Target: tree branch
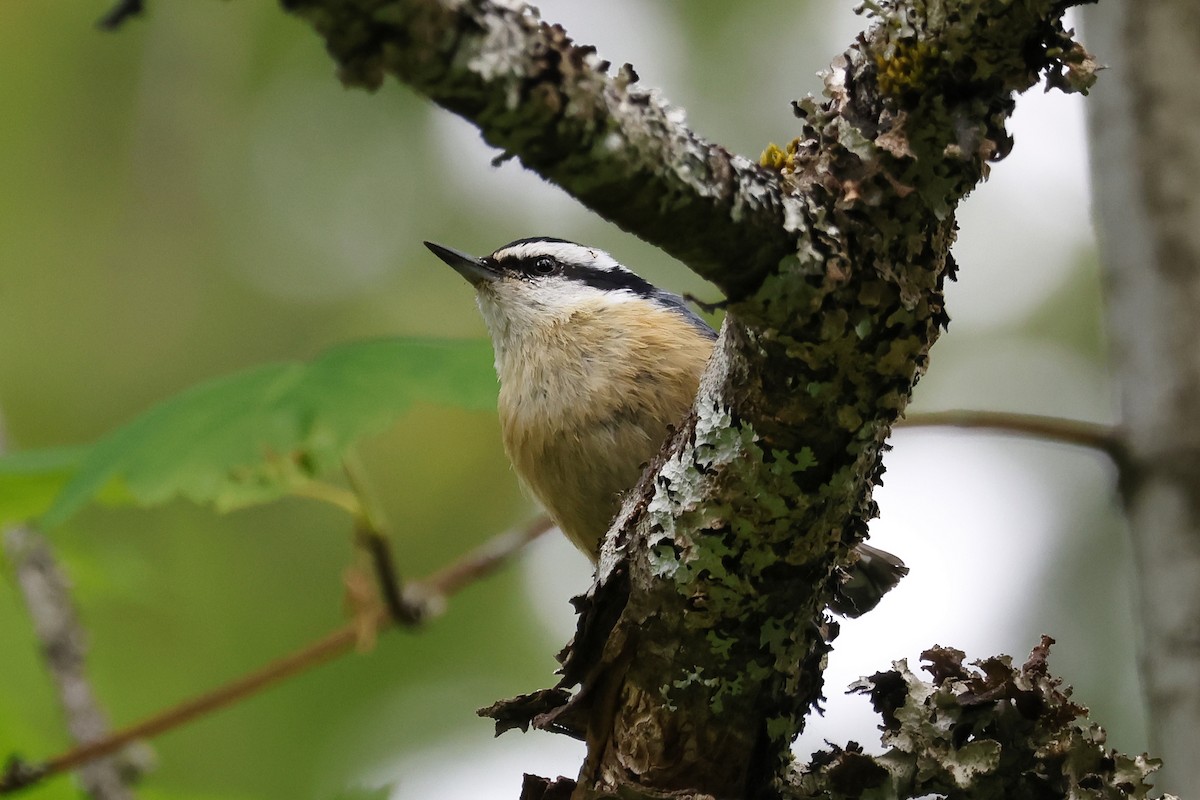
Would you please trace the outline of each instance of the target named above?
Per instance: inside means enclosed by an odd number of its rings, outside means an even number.
[[[255,695],[260,691],[353,651],[361,639],[362,627],[356,620],[295,652],[222,686],[113,733],[87,742],[40,764],[31,765],[11,759],[0,779],[0,794],[10,793],[71,769],[94,763],[119,751],[132,742],[156,736]],[[441,612],[445,599],[491,573],[531,541],[552,528],[545,517],[539,517],[518,533],[508,532],[498,535],[423,581],[410,587],[411,597],[425,603],[431,612]],[[398,620],[395,616],[378,613],[374,615],[374,631],[378,633],[395,627]]]
[[[59,567],[47,542],[39,533],[26,526],[16,526],[2,531],[2,549],[13,567],[17,584],[24,599],[48,671],[55,686],[71,739],[82,745],[106,738],[109,730],[107,718],[96,698],[86,674],[87,638],[79,620],[71,595],[70,581]],[[134,794],[127,783],[137,772],[133,764],[122,764],[118,758],[109,758],[89,763],[78,770],[82,792],[94,800],[133,800]],[[0,417],[0,454],[7,450],[7,437],[3,421]]]
[[[96,699],[85,673],[86,637],[79,623],[70,595],[67,580],[58,567],[45,539],[28,527],[14,527],[4,532],[4,552],[14,566],[18,583],[30,614],[48,671],[55,684],[71,738],[85,748],[94,742],[106,740],[109,729],[108,722]],[[125,781],[128,776],[117,758],[107,758],[86,764],[71,764],[63,769],[79,766],[79,779],[84,793],[94,800],[131,800],[135,795]],[[138,737],[131,737],[105,753],[113,756]]]
[[[500,534],[451,564],[430,576],[419,585],[430,600],[455,594],[463,588],[492,574],[513,554],[554,527],[553,522],[543,514],[522,530]]]
[[[1108,455],[1119,468],[1126,463],[1126,456],[1124,445],[1117,429],[1108,425],[1054,417],[1006,412],[965,410],[944,411],[910,414],[896,424],[898,428],[948,427],[983,429],[1094,449]]]
[[[815,754],[812,763],[799,771],[786,796],[790,800],[856,800],[862,796],[903,798],[940,797],[974,798],[1085,797],[1109,800],[1149,797],[1149,778],[1162,763],[1145,755],[1129,757],[1107,748],[1105,730],[1087,718],[1088,710],[1071,699],[1071,689],[1047,671],[1052,638],[1044,636],[1023,666],[1014,667],[1010,656],[992,657],[966,665],[963,651],[937,646],[920,655],[933,680],[920,680],[902,659],[892,669],[858,681],[851,690],[868,696],[883,722],[880,727],[887,752],[878,756],[867,755],[854,743]]]
[[[942,302],[955,205],[1012,145],[1003,129],[1013,98],[1044,74],[1060,88],[1086,89],[1095,66],[1060,26],[1068,0],[966,0],[947,13],[942,4],[879,2],[875,27],[847,50],[826,76],[826,100],[797,102],[798,136],[784,149],[771,150],[762,169],[698,138],[655,95],[635,89],[630,67],[610,76],[592,48],[574,44],[561,28],[491,2],[289,0],[286,6],[314,24],[349,83],[376,87],[389,73],[480,126],[484,136],[612,221],[673,253],[726,291],[729,313],[692,414],[635,489],[606,541],[598,579],[565,662],[564,686],[581,686],[568,705],[531,721],[554,729],[558,713],[586,719],[589,752],[576,797],[656,797],[668,791],[747,797],[786,780],[790,742],[821,693],[821,662],[836,627],[820,621],[834,583],[833,564],[866,534],[882,444],[903,409],[945,317]]]

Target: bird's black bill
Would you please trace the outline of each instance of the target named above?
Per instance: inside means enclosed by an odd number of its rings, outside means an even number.
[[[498,275],[486,261],[438,244],[426,241],[424,243],[427,248],[471,283],[477,285],[496,280]]]

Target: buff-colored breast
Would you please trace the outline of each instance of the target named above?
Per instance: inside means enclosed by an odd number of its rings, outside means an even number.
[[[677,313],[641,302],[580,307],[567,316],[525,332],[497,362],[501,384],[499,410],[505,448],[520,478],[552,516],[566,535],[594,560],[598,555],[599,543],[622,499],[666,438],[670,426],[678,423],[693,403],[701,373],[711,352],[712,342]]]

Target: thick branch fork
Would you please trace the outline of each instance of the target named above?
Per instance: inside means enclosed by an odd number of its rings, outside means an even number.
[[[683,126],[682,117],[652,93],[637,88],[632,68],[613,70],[592,51],[527,11],[480,0],[288,0],[288,7],[315,25],[349,83],[374,86],[390,74],[479,126],[485,138],[617,224],[674,254],[727,293],[729,314],[692,413],[631,495],[606,543],[599,580],[582,612],[579,632],[565,660],[564,688],[581,687],[571,700],[532,721],[554,729],[558,717],[581,721],[590,750],[575,797],[660,797],[665,793],[754,797],[787,781],[790,743],[821,691],[820,664],[835,630],[821,614],[837,579],[833,567],[866,532],[883,443],[906,405],[946,317],[940,289],[950,273],[955,205],[1012,146],[1003,128],[1018,93],[1045,76],[1064,89],[1086,89],[1095,66],[1060,25],[1070,0],[964,0],[955,4],[892,0],[871,3],[875,25],[840,57],[825,77],[825,99],[799,101],[793,141],[759,166],[698,138]]]

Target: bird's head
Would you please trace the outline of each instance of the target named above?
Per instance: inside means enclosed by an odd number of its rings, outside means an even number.
[[[650,320],[669,310],[673,320],[696,326],[708,337],[712,330],[687,307],[682,298],[658,288],[622,265],[604,251],[557,238],[535,237],[513,241],[484,257],[476,257],[438,244],[424,242],[432,252],[453,268],[476,288],[479,305],[496,345],[511,338],[577,320],[610,317],[637,318],[639,305]]]

